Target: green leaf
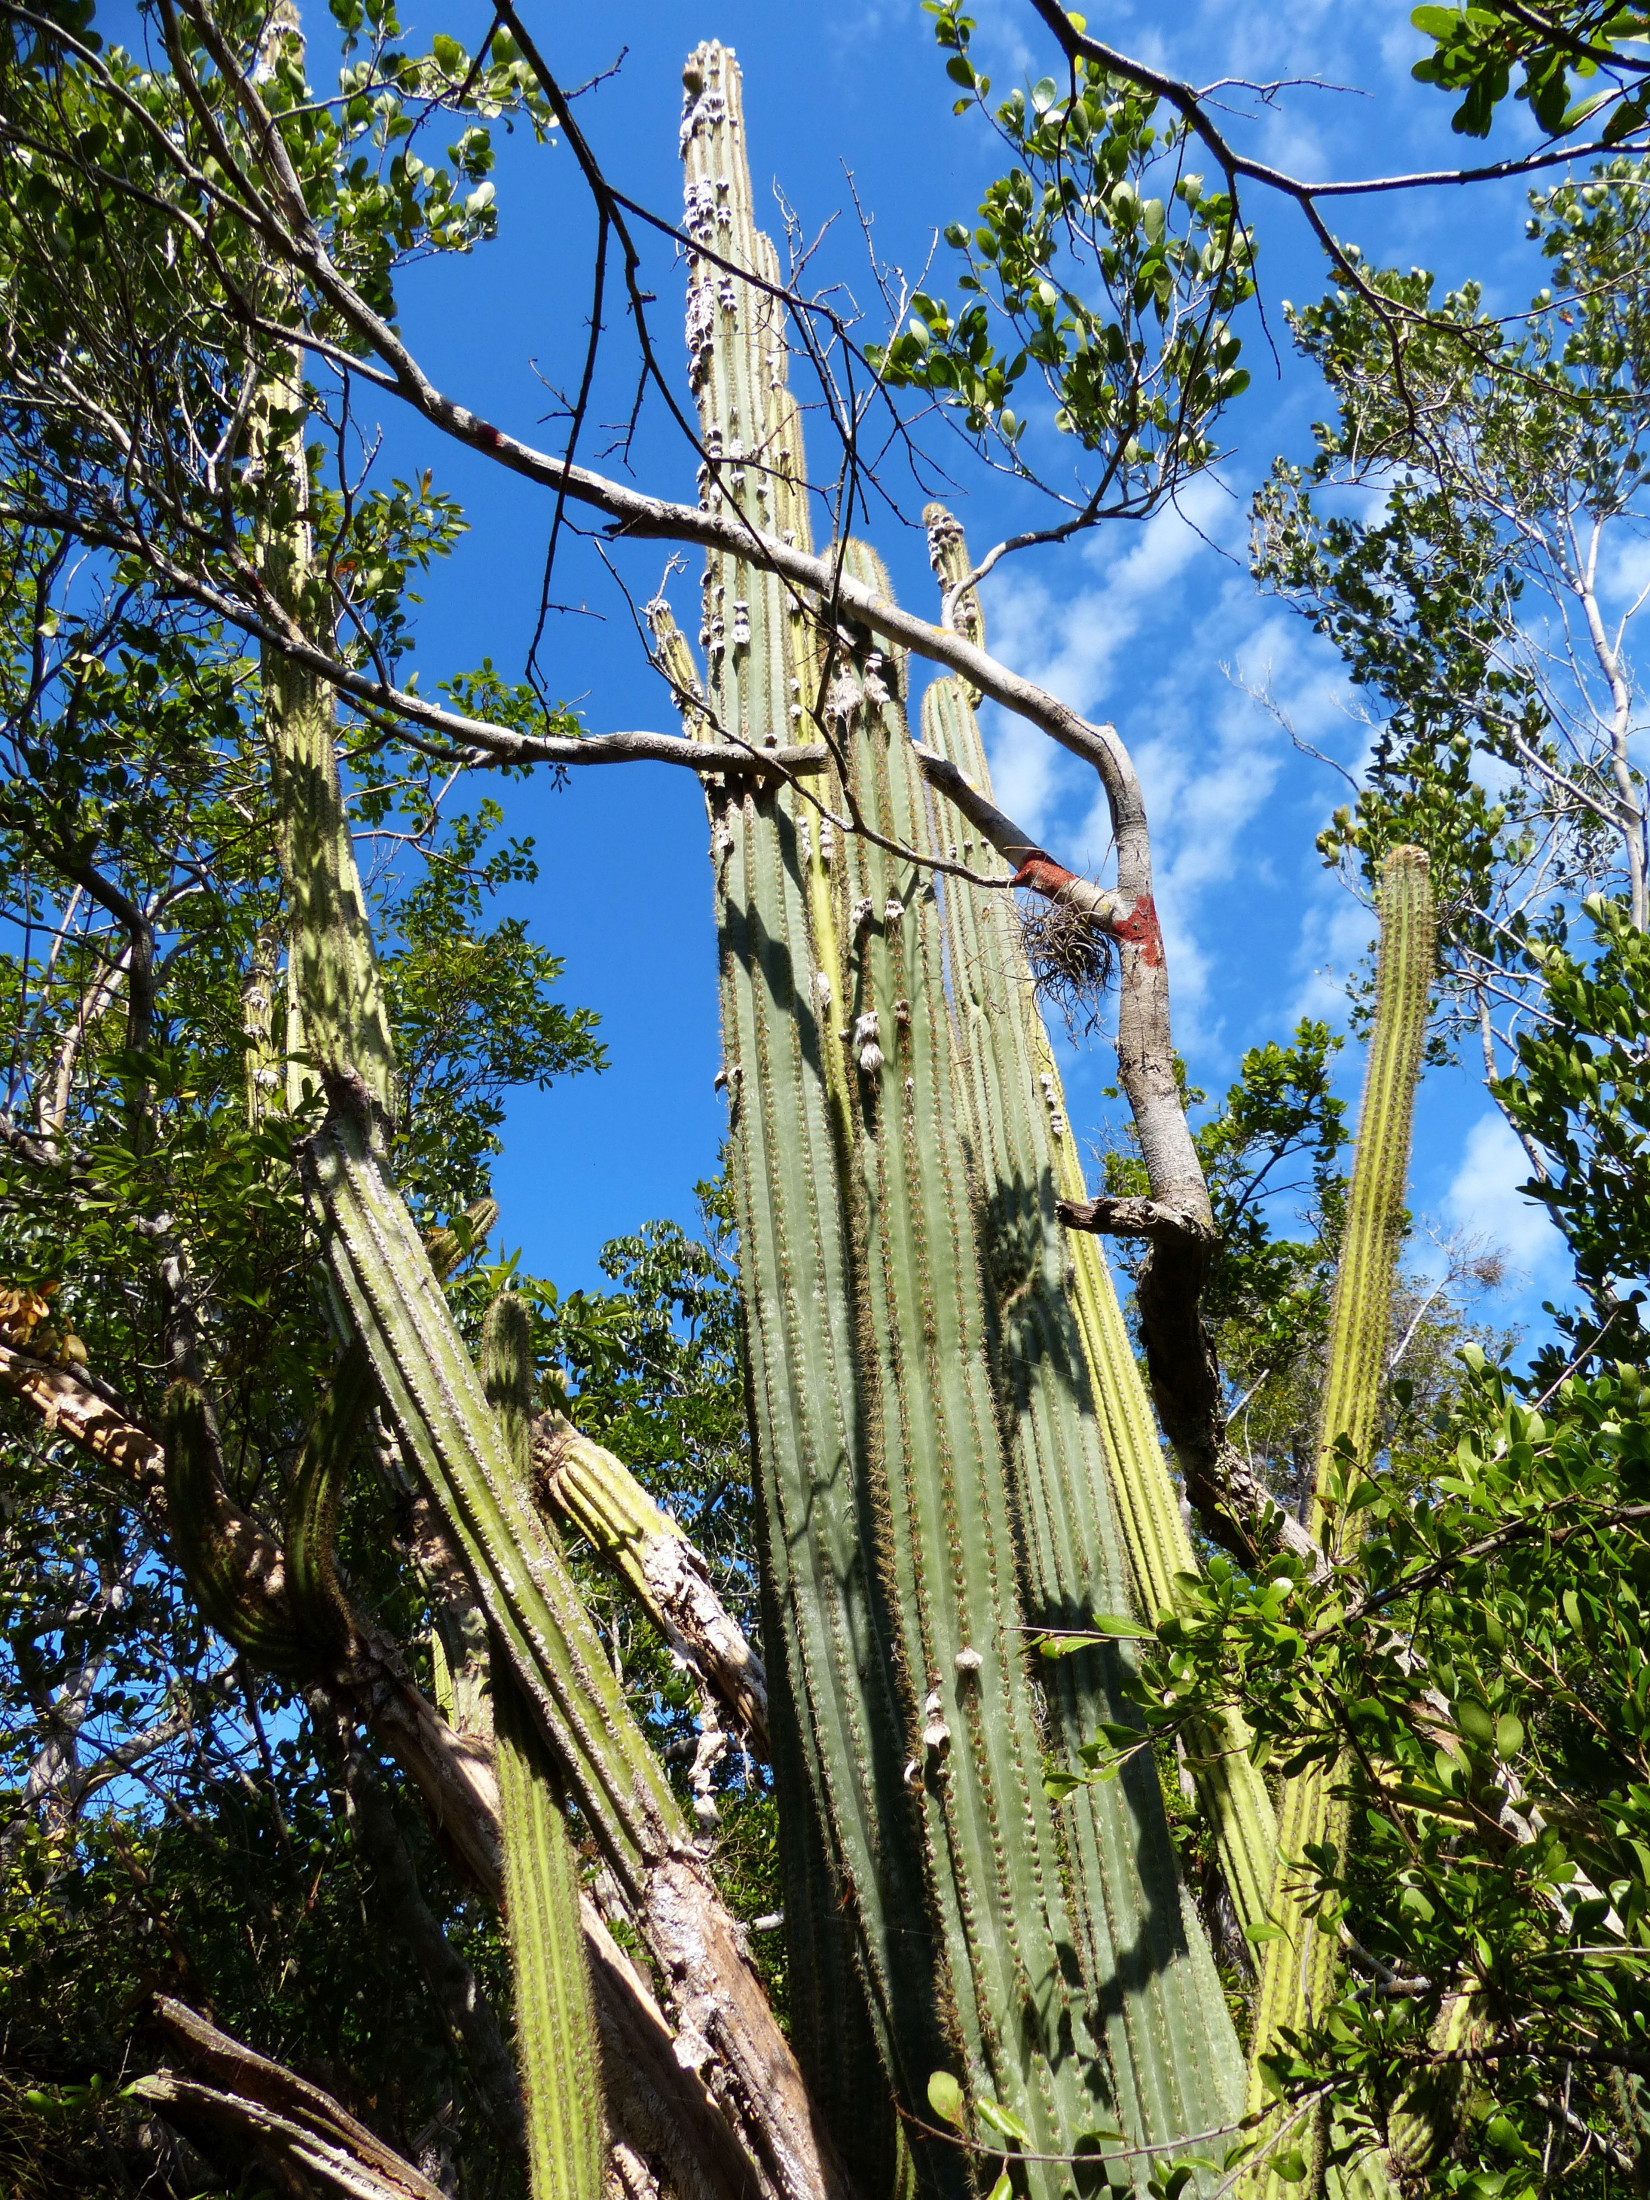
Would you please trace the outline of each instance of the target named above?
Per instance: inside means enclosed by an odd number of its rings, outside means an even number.
[[[1523,1722],[1513,1712],[1505,1712],[1497,1719],[1495,1729],[1495,1744],[1497,1752],[1503,1759],[1511,1759],[1522,1749],[1525,1737]]]
[[[963,2128],[965,2117],[965,2105],[963,2089],[955,2076],[943,2070],[932,2074],[928,2082],[927,2096],[930,2107],[941,2120],[959,2129]]]
[[[977,2114],[986,2125],[1021,2145],[1029,2145],[1030,2135],[1028,2129],[1019,2117],[990,2098],[982,2097],[975,2102]]]
[[[1470,1699],[1461,1699],[1455,1706],[1456,1723],[1461,1733],[1471,1741],[1483,1746],[1489,1746],[1495,1740],[1495,1722],[1488,1708],[1481,1703]]]

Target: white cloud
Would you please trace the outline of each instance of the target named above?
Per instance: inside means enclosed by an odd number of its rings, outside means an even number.
[[[1632,605],[1650,588],[1650,541],[1625,535],[1617,529],[1607,551],[1602,578],[1601,593],[1624,610]]]
[[[1317,886],[1303,911],[1298,958],[1303,975],[1288,1012],[1291,1024],[1308,1017],[1334,1024],[1345,1018],[1347,978],[1373,942],[1376,926],[1375,916],[1334,874],[1319,872]]]
[[[1272,889],[1277,836],[1268,821],[1293,761],[1285,729],[1250,689],[1269,692],[1301,734],[1336,754],[1361,751],[1367,737],[1347,716],[1345,676],[1328,651],[1289,613],[1259,605],[1239,557],[1248,513],[1212,475],[1190,483],[1179,509],[1167,508],[1139,527],[1104,531],[1073,554],[1035,570],[1011,560],[987,584],[987,621],[995,653],[1092,718],[1114,717],[1136,763],[1153,826],[1155,891],[1173,973],[1177,1042],[1185,1049],[1219,1042],[1232,994],[1214,982],[1231,951],[1231,889],[1239,880],[1250,899]],[[996,796],[1011,816],[1075,869],[1103,873],[1110,851],[1110,814],[1093,772],[1030,727],[988,710],[986,730]],[[1327,807],[1308,798],[1302,823]]]
[[[1529,1275],[1533,1284],[1555,1281],[1564,1256],[1563,1240],[1543,1210],[1516,1189],[1532,1174],[1527,1155],[1499,1113],[1483,1116],[1468,1133],[1463,1157],[1445,1196],[1445,1213],[1457,1227],[1489,1239]]]

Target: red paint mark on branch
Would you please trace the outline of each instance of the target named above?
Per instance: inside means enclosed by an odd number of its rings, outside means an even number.
[[[1060,865],[1041,851],[1035,851],[1026,856],[1011,882],[1014,886],[1033,890],[1052,899],[1075,877],[1074,873]]]
[[[1112,927],[1114,937],[1139,946],[1142,962],[1150,967],[1160,965],[1163,960],[1162,938],[1152,895],[1139,896],[1127,915],[1116,918]]]

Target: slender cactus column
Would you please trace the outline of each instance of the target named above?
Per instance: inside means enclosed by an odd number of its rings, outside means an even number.
[[[1068,1281],[1068,1242],[1054,1211],[1068,1129],[1011,897],[946,879],[943,892],[960,1121],[968,1151],[999,1424],[1005,1432],[1022,1606],[1029,1625],[1075,1631],[1128,1606],[1131,1571],[1113,1502],[1115,1484],[1140,1468],[1168,1484],[1155,1441],[1142,1461],[1115,1455],[1077,1292]],[[1241,2061],[1201,1926],[1181,1884],[1154,1766],[1143,1754],[1117,1783],[1078,1786],[1059,1811],[1075,1922],[1107,2022],[1109,2056],[1127,2126],[1157,2133],[1210,2128],[1232,2117],[1242,2090]],[[1082,1774],[1077,1752],[1101,1721],[1127,1718],[1120,1645],[1097,1645],[1057,1660],[1043,1675],[1054,1767]],[[923,697],[924,743],[989,788],[972,698],[959,681],[942,678]],[[1097,1243],[1084,1243],[1114,1310],[1116,1301]],[[949,832],[961,821],[936,801],[935,830]],[[1152,1953],[1127,1984],[1124,1957]],[[976,604],[964,607],[974,633],[984,625]]]
[[[1307,1527],[1332,1558],[1339,1535],[1334,1493],[1349,1472],[1368,1467],[1376,1444],[1398,1256],[1402,1238],[1414,1101],[1420,1073],[1435,955],[1433,915],[1427,856],[1417,847],[1400,847],[1387,855],[1382,874],[1376,1007],[1342,1249],[1332,1302],[1325,1398]],[[1286,1781],[1279,1807],[1279,1861],[1271,1908],[1280,1933],[1264,1947],[1251,2062],[1250,2108],[1264,2107],[1267,2096],[1257,2065],[1287,2031],[1303,2029],[1327,2005],[1340,1964],[1334,1925],[1314,1914],[1296,1877],[1300,1859],[1313,1848],[1345,1856],[1346,1807],[1333,1797],[1337,1767],[1317,1764]],[[1285,2184],[1264,2164],[1249,2182],[1256,2200],[1279,2200],[1299,2187]],[[1315,2132],[1309,2165],[1314,2183],[1321,2182],[1322,2128]]]
[[[339,1304],[366,1349],[397,1435],[458,1544],[495,1640],[587,1823],[624,1889],[651,1954],[673,1987],[681,2018],[714,2054],[725,2098],[769,2190],[790,2200],[828,2200],[849,2190],[840,2165],[816,2122],[797,2064],[743,1955],[736,1927],[712,1888],[664,1774],[623,1695],[559,1550],[517,1486],[509,1455],[405,1204],[387,1181],[364,1114],[340,1103],[303,1152],[305,1184],[326,1223],[325,1250]]]
[[[395,1050],[336,761],[336,713],[333,695],[318,678],[267,645],[262,650],[261,681],[280,823],[280,859],[290,912],[286,1053],[289,1095],[295,1102],[318,1072],[346,1073],[359,1080],[384,1121],[396,1115]],[[261,542],[266,579],[283,611],[303,631],[326,631],[332,621],[325,580],[314,568],[305,431],[307,416],[299,354],[288,351],[264,391],[255,424],[262,497]],[[306,1053],[313,1068],[291,1059]]]
[[[607,2157],[601,2110],[600,2059],[594,2006],[579,1933],[579,1870],[555,1771],[507,1664],[494,1673],[496,1752],[503,1844],[507,1926],[515,1987],[517,2035],[533,2200],[597,2200],[603,2185]],[[530,1315],[518,1297],[502,1292],[487,1309],[482,1332],[481,1373],[520,1490],[530,1486],[533,1365]]]
[[[982,1205],[988,1288],[1008,1308],[1021,1335],[1005,1366],[1021,1428],[1022,1479],[1061,1498],[1068,1489],[1094,1591],[1091,1611],[1123,1608],[1115,1554],[1125,1551],[1137,1609],[1149,1619],[1175,1608],[1175,1576],[1198,1568],[1100,1240],[1089,1233],[1065,1233],[1054,1220],[1053,1200],[1087,1201],[1082,1165],[1011,898],[948,882],[945,899],[951,989]],[[1264,1923],[1277,1851],[1275,1812],[1235,1716],[1192,1738],[1193,1773],[1242,1926]],[[923,745],[952,763],[988,799],[992,784],[972,696],[961,682],[948,677],[931,684],[923,700]],[[926,509],[931,558],[954,625],[983,647],[985,620],[975,593],[956,594],[971,569],[961,527],[942,506]],[[980,870],[997,868],[992,851],[945,802],[935,799],[935,828],[943,847]],[[1067,1712],[1073,1742],[1098,1719],[1120,1716],[1089,1684]],[[1086,1657],[1061,1662],[1060,1683],[1065,1691],[1085,1681]],[[1051,1609],[1050,1626],[1083,1624]]]
[[[663,1771],[625,1701],[557,1545],[522,1494],[501,1432],[454,1325],[426,1248],[387,1170],[382,1131],[395,1114],[395,1063],[367,913],[337,775],[331,706],[274,653],[266,673],[293,932],[289,996],[295,1024],[328,1092],[329,1117],[299,1156],[303,1180],[321,1224],[331,1297],[341,1334],[359,1341],[397,1436],[460,1551],[491,1629],[495,1657],[511,1671],[525,1710],[626,1892],[651,1955],[708,2064],[768,2200],[848,2200],[849,2182],[813,2111],[799,2067],[747,1962],[738,1930],[712,1887]],[[277,453],[269,521],[275,577],[314,622],[328,616],[323,587],[309,561],[300,384],[272,395],[265,449]],[[572,1936],[557,1958],[566,1978],[579,1956],[577,1913],[553,1898],[542,1922]]]
[[[926,2077],[949,2058],[933,1898],[925,1880],[916,1799],[905,1780],[918,1715],[874,1553],[881,1525],[861,1468],[866,1410],[855,1351],[863,1297],[842,1187],[846,1134],[838,957],[815,923],[828,912],[835,839],[798,793],[709,783],[718,930],[722,1017],[760,1523],[763,1618],[795,2035],[814,2099],[868,2192],[888,2191],[901,2173],[894,2091],[925,2112]],[[688,352],[704,442],[701,498],[809,539],[800,425],[785,395],[785,322],[767,290],[773,252],[754,227],[737,68],[714,43],[689,57],[683,127],[687,232],[718,259],[689,258]],[[777,746],[817,700],[804,611],[773,576],[721,554],[707,560],[702,627],[704,716],[685,715],[716,737]],[[927,2186],[961,2196],[969,2178],[956,2150],[917,2140]],[[661,611],[655,629],[680,691],[700,687]],[[835,808],[843,792],[833,770],[824,797]]]
[[[1090,2028],[1087,1965],[1054,1815],[1045,1792],[1015,1564],[1015,1527],[993,1383],[943,980],[943,932],[932,876],[861,835],[845,848],[838,915],[845,944],[841,1018],[853,1086],[852,1215],[863,1253],[866,1302],[860,1337],[863,1380],[874,1406],[862,1467],[888,1525],[879,1554],[901,1622],[900,1663],[922,1707],[904,1775],[920,1805],[926,1869],[938,1903],[957,2038],[951,2066],[970,2089],[992,2095],[1026,2119],[1037,2148],[1057,2153],[1088,2120],[1137,2117],[1136,2103],[1114,2092]],[[829,705],[852,761],[857,810],[874,833],[920,848],[926,805],[900,702],[901,667],[862,645],[835,672]],[[887,594],[887,578],[862,545],[847,546],[851,575]]]

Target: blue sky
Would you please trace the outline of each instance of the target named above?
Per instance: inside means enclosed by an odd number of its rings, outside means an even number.
[[[1301,756],[1253,690],[1268,691],[1301,734],[1355,770],[1370,738],[1332,655],[1291,613],[1258,598],[1246,572],[1247,500],[1277,452],[1305,458],[1322,391],[1289,350],[1277,303],[1324,290],[1323,262],[1292,208],[1253,198],[1270,335],[1251,317],[1244,334],[1253,386],[1224,424],[1230,455],[1171,512],[1006,564],[987,586],[986,610],[995,653],[1119,728],[1140,762],[1154,824],[1179,1042],[1197,1084],[1223,1090],[1244,1047],[1285,1034],[1302,1013],[1341,1018],[1344,980],[1370,942],[1370,916],[1320,864],[1312,840],[1345,790],[1333,773]],[[610,1071],[512,1102],[499,1188],[505,1241],[564,1287],[594,1281],[601,1242],[660,1214],[693,1222],[692,1182],[713,1168],[721,1131],[710,879],[703,808],[691,777],[663,766],[580,772],[562,792],[538,783],[506,789],[511,829],[535,834],[543,876],[519,902],[538,936],[567,959],[566,996],[602,1012]],[[992,145],[976,119],[956,121],[928,19],[913,0],[815,10],[746,1],[615,0],[603,9],[531,11],[550,64],[573,85],[626,58],[578,110],[609,175],[632,196],[673,216],[681,201],[676,142],[682,57],[703,36],[738,50],[759,209],[777,181],[809,236],[829,222],[814,271],[866,310],[863,336],[882,334],[853,197],[873,216],[877,253],[916,274],[940,225],[970,214],[992,167]],[[1234,87],[1229,120],[1241,143],[1299,174],[1341,176],[1451,164],[1472,150],[1448,131],[1449,100],[1409,80],[1420,46],[1402,5],[1208,0],[1203,5],[1095,7],[1096,33],[1198,78],[1305,79],[1264,102]],[[427,263],[402,281],[403,324],[427,368],[455,397],[530,438],[554,442],[552,387],[576,381],[585,328],[591,217],[567,152],[516,139],[498,166],[499,240],[470,259]],[[416,656],[423,686],[486,655],[513,671],[532,629],[550,500],[387,416],[384,470],[425,463],[467,504],[474,532],[430,585]],[[1485,1230],[1511,1253],[1522,1282],[1488,1312],[1528,1320],[1562,1275],[1550,1226],[1514,1193],[1522,1158],[1469,1075],[1434,1072],[1422,1093],[1412,1201],[1425,1227]],[[1501,187],[1341,202],[1336,227],[1372,256],[1484,281],[1490,305],[1522,305],[1541,278],[1523,238],[1523,193]],[[555,596],[582,609],[552,621],[542,654],[551,688],[582,707],[591,731],[672,725],[668,696],[645,662],[624,596],[586,545],[573,541],[558,562]],[[1074,867],[1099,866],[1106,835],[1092,775],[1028,730],[988,723],[1000,799]],[[1052,59],[1024,0],[981,0],[974,52],[1001,90]],[[691,498],[694,459],[653,399],[629,455],[642,485]],[[903,601],[933,601],[914,491],[902,484],[902,508],[873,529]],[[1023,494],[981,478],[956,449],[957,508],[977,546],[1026,521]],[[666,245],[648,268],[661,358],[679,374],[682,275]],[[1101,1045],[1067,1064],[1075,1124],[1098,1135],[1113,1065]],[[615,315],[596,417],[615,422],[628,410],[632,351]],[[666,551],[626,550],[619,566],[637,603],[659,587]],[[697,572],[686,559],[669,583],[685,627],[696,627]],[[465,15],[426,18],[407,0],[407,33],[470,28]],[[1522,110],[1493,143],[1518,145]],[[1361,1064],[1348,1052],[1344,1082],[1354,1096]]]

